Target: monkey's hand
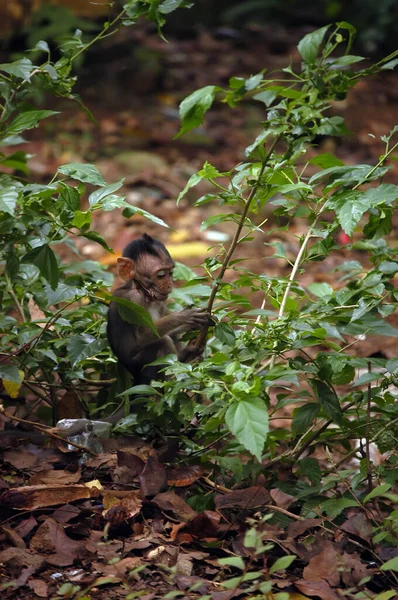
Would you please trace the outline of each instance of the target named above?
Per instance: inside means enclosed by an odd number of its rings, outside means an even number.
[[[185,309],[179,312],[178,315],[181,319],[187,326],[187,332],[191,329],[198,329],[209,323],[210,319],[210,315],[205,308],[188,308],[190,309]]]
[[[201,358],[203,354],[205,347],[197,348],[195,342],[191,342],[185,346],[179,353],[178,357],[181,362],[190,362],[197,358]]]

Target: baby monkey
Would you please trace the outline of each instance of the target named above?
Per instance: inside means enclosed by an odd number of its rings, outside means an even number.
[[[171,312],[167,309],[166,301],[173,287],[172,277],[174,264],[165,246],[159,241],[145,234],[125,247],[122,257],[117,260],[119,276],[126,282],[114,292],[114,296],[127,299],[143,307],[150,313],[159,336],[149,328],[128,323],[119,315],[117,302],[111,302],[108,314],[107,334],[110,345],[117,358],[133,375],[135,384],[149,384],[151,380],[157,378],[161,367],[147,365],[158,358],[173,353],[177,354],[179,361],[186,362],[202,355],[203,348],[199,349],[192,343],[185,344],[179,339],[182,334],[200,328],[209,322],[210,314],[203,308],[191,308],[176,312]]]

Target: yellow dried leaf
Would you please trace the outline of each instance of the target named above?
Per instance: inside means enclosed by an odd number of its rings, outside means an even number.
[[[24,373],[22,370],[18,370],[19,377],[20,381],[17,383],[13,381],[8,380],[4,378],[2,379],[3,383],[5,389],[7,394],[12,398],[17,398],[18,396],[19,391],[24,378]]]
[[[90,481],[85,483],[85,486],[91,488],[96,488],[100,490],[102,490],[104,489],[102,485],[99,480],[92,480]]]

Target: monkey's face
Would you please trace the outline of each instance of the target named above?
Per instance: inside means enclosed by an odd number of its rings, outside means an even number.
[[[156,256],[148,254],[142,256],[136,261],[124,258],[117,261],[122,261],[119,266],[119,273],[123,279],[128,280],[132,279],[137,283],[137,287],[141,289],[149,300],[165,301],[173,288],[173,279],[172,279],[174,264],[170,257],[163,254]]]

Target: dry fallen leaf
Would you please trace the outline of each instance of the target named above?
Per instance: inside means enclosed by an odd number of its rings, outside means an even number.
[[[43,485],[47,484],[54,485],[54,484],[65,485],[76,483],[80,480],[81,476],[81,469],[79,468],[74,472],[63,470],[46,470],[40,471],[36,473],[31,477],[29,481],[30,485]]]
[[[185,522],[192,520],[197,514],[184,500],[173,491],[168,491],[168,492],[157,494],[151,501],[158,506],[163,510],[172,512],[177,518]]]
[[[252,508],[260,506],[264,504],[268,504],[272,501],[269,492],[264,488],[260,486],[254,486],[244,489],[239,489],[223,495],[217,495],[215,498],[215,504],[218,509],[235,508]]]
[[[66,504],[76,500],[87,499],[91,497],[90,491],[85,485],[70,485],[68,486],[28,486],[10,489],[2,493],[0,497],[0,506],[11,508],[17,510],[34,510],[40,508],[62,504]]]
[[[340,581],[340,574],[339,570],[340,562],[339,556],[334,547],[327,547],[323,551],[311,558],[308,565],[304,568],[303,575],[304,579],[314,581],[326,580],[333,587],[339,585]]]
[[[190,485],[196,481],[201,477],[203,473],[203,469],[197,465],[182,467],[167,469],[167,477],[168,485],[178,487],[184,487]]]
[[[146,498],[154,496],[167,489],[167,479],[165,467],[160,462],[156,456],[149,456],[146,464],[139,477],[141,494],[142,498]]]

